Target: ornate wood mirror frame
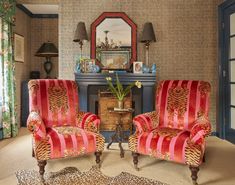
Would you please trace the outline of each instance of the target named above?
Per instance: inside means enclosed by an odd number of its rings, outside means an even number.
[[[116,61],[117,57],[121,57],[126,59],[124,60],[127,60],[127,64],[122,69],[126,70],[127,69],[129,68],[132,63],[132,62],[137,60],[137,27],[135,23],[123,12],[103,12],[91,25],[91,58],[97,60],[97,64],[101,66],[104,69],[112,69],[103,65],[101,61],[97,55],[97,48],[101,48],[102,52],[107,54],[104,56],[116,56],[115,60],[111,58],[111,61]],[[100,44],[102,45],[97,45],[97,41],[98,37],[97,36],[98,32],[97,28],[102,24],[106,24],[104,23],[111,22],[112,20],[122,22],[127,25],[130,29],[130,42],[131,46],[128,46],[129,52],[128,56],[123,52],[125,47],[121,48],[123,46],[120,47],[115,43],[108,44],[108,33],[111,34],[109,30],[105,29],[101,32],[106,35],[104,41]],[[106,45],[112,46],[110,45],[114,45],[114,47],[108,49]],[[120,69],[118,67],[114,65],[113,69]],[[110,62],[110,57],[106,59]],[[111,37],[111,42],[113,42],[113,40]],[[122,27],[119,24],[120,28]],[[117,49],[120,48],[122,49]]]

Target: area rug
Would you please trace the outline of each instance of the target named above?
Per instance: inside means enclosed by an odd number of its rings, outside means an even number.
[[[44,178],[45,178],[45,182],[44,184],[40,181],[40,177],[38,171],[34,170],[21,170],[16,172],[17,182],[18,185],[72,185],[127,185],[125,184],[132,185],[138,185],[136,184],[145,185],[167,185],[167,184],[160,182],[156,180],[148,179],[143,177],[139,177],[129,173],[125,172],[120,173],[118,176],[112,177],[107,176],[103,174],[97,166],[93,166],[89,171],[85,172],[80,172],[77,168],[73,167],[68,167],[56,172],[45,173]]]

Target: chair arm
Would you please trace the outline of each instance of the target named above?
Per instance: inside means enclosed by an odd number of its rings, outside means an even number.
[[[27,121],[27,126],[28,130],[32,133],[35,139],[40,140],[46,138],[46,128],[43,121],[41,117],[37,112],[33,111],[29,114]]]
[[[88,112],[79,112],[77,118],[77,122],[79,127],[88,131],[94,132],[97,133],[99,132],[100,118],[96,115],[92,113]]]
[[[143,114],[137,115],[138,116],[134,117],[133,122],[136,127],[136,131],[137,133],[148,132],[152,130],[158,126],[159,121],[159,117],[156,111],[151,111],[153,112],[148,112]]]
[[[191,130],[190,137],[191,142],[192,142],[196,144],[202,144],[204,141],[205,137],[209,136],[211,132],[211,125],[209,119],[203,116],[199,117],[195,122],[195,125],[193,126]]]

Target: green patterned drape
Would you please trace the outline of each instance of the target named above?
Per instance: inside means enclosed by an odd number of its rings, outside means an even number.
[[[15,72],[15,66],[13,58],[13,33],[12,29],[14,21],[15,9],[15,0],[1,0],[0,3],[0,75],[0,112],[1,110],[0,116],[2,117],[0,121],[0,126],[2,127],[0,131],[0,137],[7,138],[16,136],[18,132],[18,128],[16,118],[16,96],[15,75],[14,70]]]

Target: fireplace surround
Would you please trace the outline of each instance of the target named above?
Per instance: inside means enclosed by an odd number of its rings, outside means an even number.
[[[136,81],[140,81],[142,84],[141,90],[136,87],[132,88],[132,108],[134,109],[133,116],[146,112],[154,111],[154,106],[155,100],[154,98],[156,82],[156,74],[150,73],[120,73],[119,78],[120,81],[124,86]],[[81,111],[88,111],[93,113],[98,114],[98,94],[99,90],[106,90],[108,86],[107,85],[106,77],[110,77],[114,80],[116,79],[115,74],[91,73],[75,73],[75,79],[78,85],[79,89],[78,88],[79,94],[79,105]],[[105,139],[108,143],[110,136],[115,132],[111,131],[104,131],[100,130]],[[129,131],[124,134],[128,133]]]
[[[89,111],[97,114],[98,112],[97,106],[98,100],[98,90],[106,90],[108,86],[107,85],[106,77],[111,77],[115,81],[115,74],[90,73],[75,73],[75,79],[79,87],[79,103],[81,111]],[[120,81],[124,86],[129,84],[138,80],[143,84],[141,89],[136,88],[136,87],[132,89],[132,99],[135,111],[134,116],[140,113],[147,112],[154,110],[154,96],[156,81],[156,74],[148,73],[139,74],[129,73],[122,73],[118,76]]]

